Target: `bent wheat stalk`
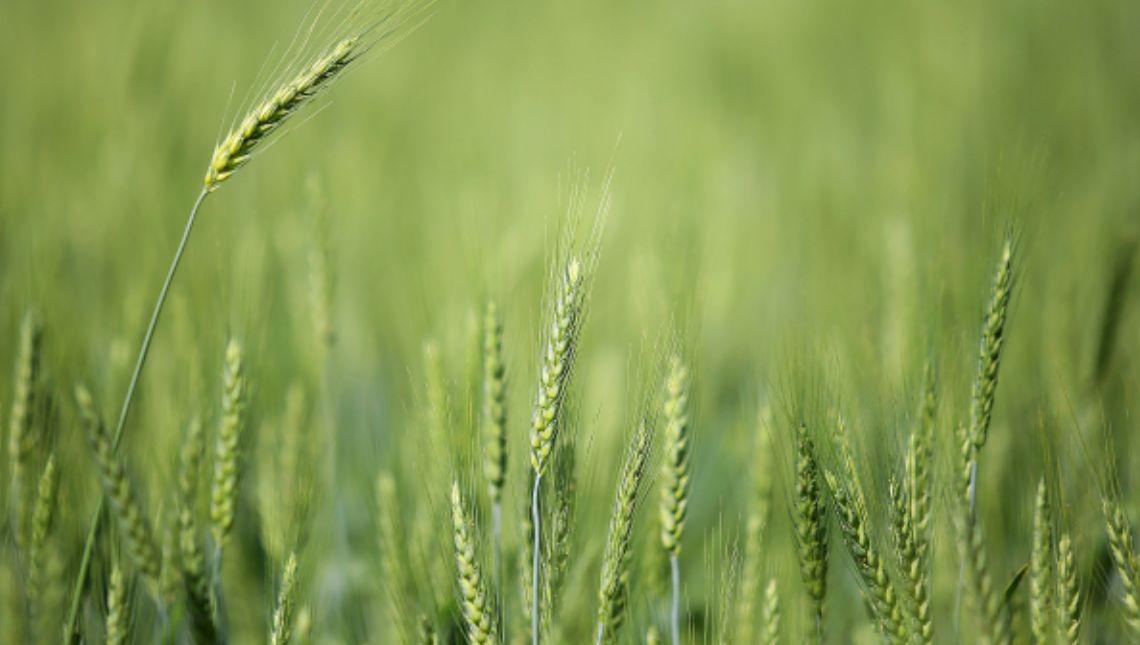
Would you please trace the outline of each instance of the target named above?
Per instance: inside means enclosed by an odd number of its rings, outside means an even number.
[[[111,450],[117,449],[128,418],[139,379],[147,358],[156,328],[170,288],[185,251],[198,213],[205,199],[252,158],[253,154],[289,119],[332,83],[354,61],[367,50],[358,34],[342,39],[326,53],[315,60],[298,75],[285,83],[248,113],[239,126],[230,132],[215,149],[207,168],[202,189],[194,201],[144,334],[111,441]],[[102,495],[90,523],[65,625],[65,640],[72,642],[78,640],[78,618],[82,596],[87,584],[91,561],[106,499]]]

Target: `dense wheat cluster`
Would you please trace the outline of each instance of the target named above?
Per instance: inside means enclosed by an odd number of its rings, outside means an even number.
[[[51,3],[7,2],[0,10],[0,311],[0,415],[0,643],[407,643],[411,644],[702,643],[1140,643],[1140,397],[1140,299],[1135,278],[1140,161],[1138,5],[1115,2],[956,5],[822,2],[474,3],[309,0],[165,6],[111,0],[59,9]]]

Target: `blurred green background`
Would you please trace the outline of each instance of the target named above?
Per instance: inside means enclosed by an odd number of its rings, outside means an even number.
[[[442,502],[443,490],[416,490],[415,449],[425,393],[425,342],[437,349],[456,419],[468,419],[477,315],[488,296],[505,307],[514,484],[518,485],[550,261],[568,226],[563,205],[582,175],[594,196],[612,168],[614,190],[577,377],[576,409],[592,446],[583,527],[602,528],[620,450],[641,401],[656,392],[662,347],[678,337],[695,366],[696,475],[687,565],[694,607],[716,594],[700,552],[711,536],[736,532],[758,405],[772,402],[783,434],[772,477],[788,475],[786,400],[803,382],[852,419],[870,473],[894,463],[911,417],[924,361],[938,364],[946,430],[965,419],[980,316],[1000,240],[1011,228],[1019,234],[1019,277],[982,490],[998,580],[1006,580],[1026,557],[1033,485],[1046,468],[1057,467],[1071,523],[1099,527],[1091,475],[1114,467],[1137,500],[1130,470],[1140,465],[1130,398],[1140,377],[1134,284],[1124,279],[1140,212],[1140,4],[1124,1],[710,0],[534,2],[439,0],[427,22],[392,50],[368,60],[319,101],[323,106],[207,200],[166,312],[125,444],[155,512],[162,506],[186,418],[216,415],[223,341],[234,334],[249,348],[256,444],[271,441],[290,385],[306,391],[309,416],[325,400],[338,464],[320,512],[333,515],[306,556],[319,634],[353,642],[385,631],[370,599],[374,476],[382,466],[398,470],[407,495]],[[0,10],[0,344],[10,365],[21,316],[31,308],[45,324],[45,379],[58,393],[58,422],[48,442],[65,456],[64,506],[84,510],[60,525],[66,540],[79,540],[94,499],[95,475],[68,394],[78,381],[91,384],[108,417],[120,400],[139,337],[221,124],[233,114],[276,42],[278,53],[310,8],[309,2],[79,2],[4,0]],[[771,563],[785,575],[789,631],[798,629],[795,569],[790,565],[783,488],[778,488]],[[334,346],[322,354],[311,302],[314,258],[327,257]],[[272,594],[250,594],[253,617],[232,616],[245,635],[263,627]],[[1105,321],[1113,280],[1122,281],[1117,336],[1105,343]],[[267,581],[280,564],[254,553],[242,585]],[[1091,578],[1101,532],[1081,530],[1077,546]],[[836,620],[860,621],[854,584],[838,564],[839,589],[853,607]],[[245,480],[251,506],[257,498],[256,474]],[[239,518],[239,531],[257,533],[257,520]],[[5,368],[0,402],[13,390]]]

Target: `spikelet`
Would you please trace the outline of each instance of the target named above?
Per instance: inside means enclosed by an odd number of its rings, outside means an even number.
[[[678,557],[681,549],[681,542],[687,510],[690,480],[689,466],[690,452],[690,433],[687,407],[688,397],[688,372],[678,356],[671,360],[665,388],[664,418],[665,422],[664,441],[664,458],[662,468],[661,501],[659,511],[661,523],[661,538],[663,546],[673,559]]]
[[[1057,544],[1057,563],[1058,627],[1062,642],[1071,645],[1075,645],[1080,642],[1081,614],[1081,603],[1079,585],[1075,565],[1075,560],[1071,540],[1067,532],[1062,532]]]
[[[1140,565],[1140,560],[1135,549],[1132,528],[1119,503],[1105,498],[1103,505],[1109,541],[1109,550],[1121,583],[1124,618],[1134,634],[1140,637]]]
[[[779,641],[779,629],[780,617],[779,596],[776,578],[770,578],[765,590],[762,614],[763,629],[761,633],[761,642],[765,645],[776,645]]]
[[[147,580],[156,583],[160,566],[159,556],[151,529],[128,477],[124,465],[115,451],[111,439],[96,411],[90,393],[80,386],[75,393],[81,414],[102,478],[104,490],[112,502],[121,532],[127,542],[127,550],[134,564]]]
[[[543,353],[538,388],[531,421],[530,444],[530,460],[533,471],[539,478],[543,475],[552,452],[560,428],[562,407],[577,351],[585,293],[585,266],[576,258],[571,258],[562,273],[553,305],[552,319]]]
[[[239,483],[241,439],[245,424],[246,392],[246,381],[244,371],[242,346],[232,338],[228,343],[225,351],[223,381],[222,414],[215,445],[213,481],[212,482],[210,515],[215,547],[220,554],[232,528]]]
[[[293,622],[293,613],[295,602],[297,567],[296,553],[290,553],[286,561],[282,576],[280,589],[279,589],[270,638],[271,645],[286,645],[291,641]]]
[[[204,178],[204,189],[211,192],[249,161],[257,148],[267,140],[283,123],[328,86],[357,58],[360,52],[360,41],[355,35],[341,40],[326,53],[315,60],[304,70],[291,80],[285,83],[266,99],[252,109],[235,129],[230,131],[214,151]]]
[[[1030,615],[1032,632],[1037,642],[1048,642],[1052,630],[1053,602],[1053,594],[1056,583],[1053,570],[1053,549],[1052,516],[1044,479],[1041,479],[1038,484],[1034,511],[1033,534],[1033,545],[1030,564]]]
[[[627,564],[639,494],[651,448],[652,432],[647,422],[642,420],[633,436],[624,461],[612,510],[606,546],[603,558],[597,620],[596,643],[613,642],[627,614],[628,578]]]
[[[30,312],[25,315],[20,328],[19,346],[15,366],[13,399],[10,406],[8,447],[10,474],[10,507],[16,528],[14,536],[19,547],[24,547],[29,518],[25,509],[27,497],[25,486],[26,473],[36,441],[33,429],[41,355],[42,330],[34,314]]]
[[[798,558],[805,589],[811,602],[812,616],[818,636],[822,639],[828,564],[828,530],[825,501],[823,497],[821,476],[814,445],[805,425],[800,425],[796,433],[795,476],[795,497],[793,501],[793,521],[795,532]]]
[[[451,506],[453,525],[453,531],[460,596],[459,600],[467,630],[468,641],[472,643],[493,645],[498,642],[496,616],[476,552],[474,525],[468,515],[461,496],[458,482],[453,482],[451,490]]]
[[[488,300],[485,311],[483,325],[483,406],[482,410],[484,441],[483,471],[487,481],[489,497],[493,505],[500,505],[507,467],[506,430],[506,378],[502,344],[502,324],[496,303]]]
[[[985,313],[979,351],[977,370],[973,386],[970,420],[970,435],[978,449],[984,445],[988,434],[997,385],[1001,351],[1004,341],[1004,330],[1014,281],[1013,258],[1013,241],[1006,239],[994,277],[990,300]]]
[[[213,642],[216,638],[216,630],[213,620],[209,581],[206,573],[205,558],[200,540],[196,514],[198,498],[200,467],[205,449],[204,430],[199,420],[196,416],[188,424],[180,455],[178,517],[178,546],[181,568],[185,587],[191,628],[199,642]]]
[[[130,640],[130,619],[129,592],[125,574],[119,564],[115,563],[112,568],[109,578],[107,594],[106,641],[107,645],[123,645]]]

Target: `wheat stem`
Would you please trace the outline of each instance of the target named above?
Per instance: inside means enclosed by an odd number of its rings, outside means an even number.
[[[200,207],[208,194],[208,190],[202,190],[194,201],[173,258],[161,288],[144,335],[112,439],[112,450],[117,449],[127,421],[136,388],[152,342],[154,333],[172,283],[183,256]],[[105,494],[100,496],[90,524],[73,590],[64,633],[66,642],[75,642],[79,639],[78,624],[80,605],[89,575],[90,565],[106,498]]]

